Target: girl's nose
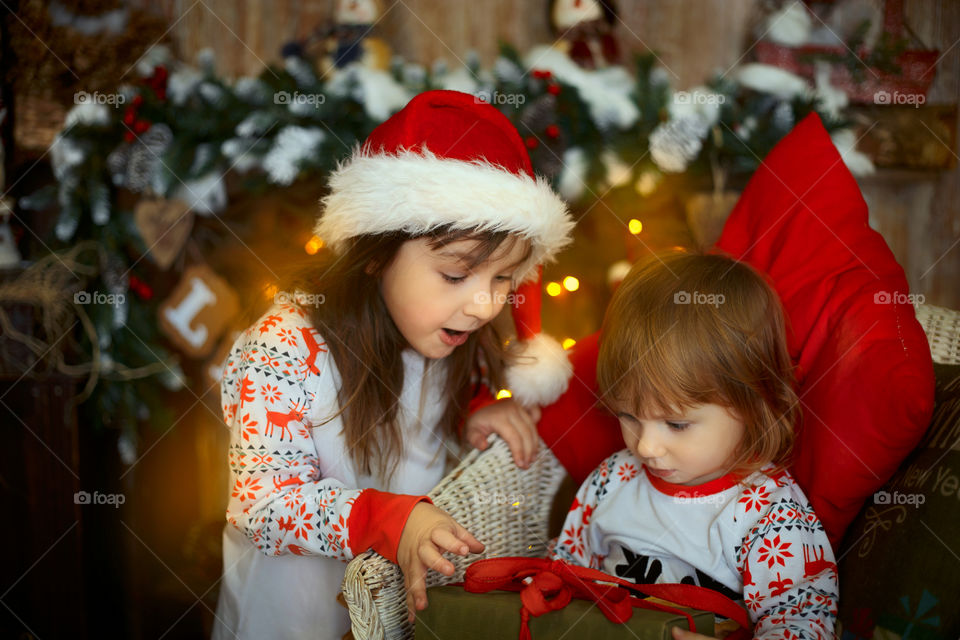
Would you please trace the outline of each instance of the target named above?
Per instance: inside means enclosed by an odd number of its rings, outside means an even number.
[[[489,290],[478,289],[473,292],[464,308],[464,313],[469,316],[474,317],[483,322],[491,320],[496,314],[498,306],[493,299],[492,294]]]
[[[651,428],[644,428],[641,436],[638,440],[636,449],[639,456],[645,459],[655,459],[663,456],[665,452],[664,446]]]

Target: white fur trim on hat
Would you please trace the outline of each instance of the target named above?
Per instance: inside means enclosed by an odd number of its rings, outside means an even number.
[[[573,367],[567,356],[567,351],[554,339],[542,332],[530,339],[522,342],[519,360],[506,369],[506,381],[513,397],[523,406],[542,405],[551,404],[567,390],[569,380],[572,375]]]
[[[533,246],[530,259],[517,270],[517,282],[536,279],[536,266],[550,260],[569,243],[574,224],[563,201],[543,178],[534,179],[525,174],[517,174],[483,160],[465,161],[440,157],[426,149],[414,151],[403,150],[396,154],[373,153],[361,147],[330,176],[330,193],[323,200],[323,213],[314,230],[332,250],[339,251],[347,239],[359,235],[401,231],[418,235],[446,225],[456,230],[471,229],[512,232],[530,240]]]

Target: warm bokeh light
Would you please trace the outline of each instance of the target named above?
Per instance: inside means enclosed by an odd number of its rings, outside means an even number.
[[[499,399],[512,397],[512,393],[508,390],[506,389],[502,389],[498,391],[496,395],[496,399],[500,400]]]
[[[556,282],[549,282],[546,286],[546,292],[551,296],[558,296],[562,292],[562,288],[560,284]]]
[[[637,219],[631,219],[628,223],[628,228],[630,233],[634,235],[639,234],[642,230],[643,226],[641,221]]]
[[[579,287],[579,281],[576,277],[570,276],[566,276],[563,281],[563,287],[571,292],[576,291]]]
[[[264,287],[264,291],[265,297],[269,299],[274,298],[279,290],[278,286],[275,284],[269,284]]]
[[[575,340],[571,338],[567,338],[562,341],[562,346],[565,350],[570,348],[576,344],[576,340]]]
[[[304,248],[307,254],[312,255],[316,254],[324,246],[324,242],[319,236],[313,235],[310,240],[306,243]]]

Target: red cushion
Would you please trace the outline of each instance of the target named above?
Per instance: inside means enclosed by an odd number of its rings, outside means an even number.
[[[596,372],[599,332],[579,340],[570,350],[569,358],[573,366],[573,374],[566,392],[553,404],[543,407],[538,429],[540,436],[579,486],[594,469],[608,456],[624,447],[618,420],[615,416],[600,405],[597,391]]]
[[[797,440],[793,473],[815,508],[835,548],[863,502],[889,478],[924,433],[932,414],[934,381],[928,344],[911,305],[902,301],[909,289],[903,272],[880,235],[868,227],[866,204],[817,115],[809,115],[775,147],[751,180],[727,222],[718,247],[769,274],[783,302],[789,322],[788,338],[792,359],[798,366],[799,394],[804,415]],[[597,333],[578,342],[573,351],[574,377],[566,394],[543,411],[539,433],[578,484],[607,456],[623,446],[616,419],[596,404]]]
[[[879,234],[868,226],[868,209],[855,182],[816,114],[809,115],[775,147],[752,178],[725,225],[717,247],[769,274],[780,296],[790,323],[788,338],[791,356],[798,367],[798,388],[803,414],[795,451],[793,473],[816,510],[835,548],[865,499],[879,489],[923,436],[932,414],[934,382],[929,345],[907,298],[908,288],[904,272]]]

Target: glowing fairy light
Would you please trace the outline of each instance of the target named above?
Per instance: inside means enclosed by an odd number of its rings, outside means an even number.
[[[319,236],[314,235],[310,239],[305,245],[304,248],[307,254],[312,255],[316,254],[320,249],[324,247],[324,242]]]

